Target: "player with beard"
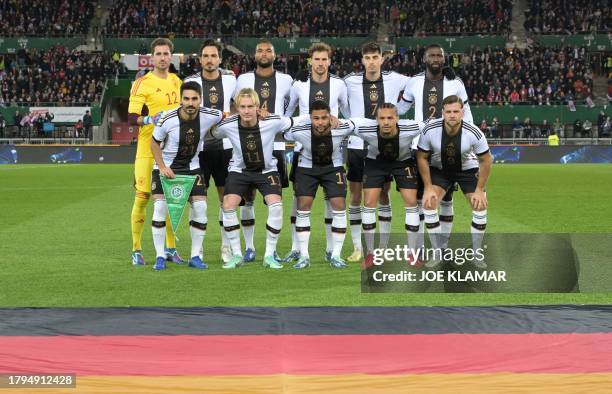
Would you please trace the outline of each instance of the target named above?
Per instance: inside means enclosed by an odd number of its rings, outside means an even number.
[[[233,72],[220,69],[220,65],[222,61],[222,46],[214,40],[208,39],[202,45],[200,51],[200,60],[202,71],[187,77],[184,82],[196,82],[201,86],[202,90],[201,106],[203,107],[221,110],[228,116],[230,112],[232,97],[236,89],[236,79]],[[231,250],[222,223],[222,203],[225,183],[228,173],[229,162],[232,155],[232,147],[228,139],[218,140],[206,134],[203,149],[199,155],[200,167],[206,187],[209,187],[211,175],[214,180],[220,204],[219,213],[219,221],[222,241],[221,252],[222,261],[227,262],[231,257]]]
[[[274,114],[283,115],[289,101],[291,88],[293,81],[289,75],[278,71],[273,68],[276,57],[273,45],[269,40],[261,40],[256,47],[255,54],[256,70],[239,75],[237,82],[237,91],[246,88],[254,89],[259,96],[261,109]],[[256,256],[254,242],[255,217],[253,204],[255,195],[255,188],[244,198],[245,202],[240,208],[240,215],[246,250],[244,256],[244,262],[253,262]],[[277,168],[283,188],[289,187],[289,183],[285,160],[285,143],[280,134],[275,137],[273,156],[277,159]]]
[[[455,95],[461,98],[463,102],[464,119],[469,122],[473,121],[468,101],[467,93],[464,85],[460,78],[456,78],[451,68],[444,68],[445,57],[443,48],[437,44],[431,44],[425,48],[423,61],[426,67],[426,71],[413,76],[408,82],[398,106],[400,112],[407,111],[413,104],[415,108],[415,120],[422,123],[442,117],[442,102],[444,98]],[[440,212],[441,232],[446,239],[445,246],[451,233],[454,214],[453,205],[453,193],[454,187],[451,187],[440,204]],[[421,198],[423,189],[421,185],[418,194],[419,199],[420,223],[419,233],[421,238],[418,244],[423,245],[424,221]],[[413,147],[416,151],[417,138]]]
[[[469,121],[463,120],[464,99],[452,94],[443,100],[443,117],[429,122],[423,129],[418,144],[417,160],[419,173],[424,183],[423,205],[426,225],[429,233],[432,249],[445,248],[445,239],[440,236],[442,231],[438,211],[438,203],[449,188],[458,183],[472,209],[472,219],[471,230],[473,251],[481,248],[487,221],[487,200],[485,188],[492,167],[492,157],[485,136],[477,126]],[[429,268],[436,268],[443,262],[434,258],[424,265]],[[486,262],[475,259],[472,263],[478,268],[483,269],[487,267]]]
[[[198,269],[206,269],[207,265],[202,261],[200,256],[207,225],[207,212],[206,189],[199,166],[198,154],[203,144],[205,135],[209,129],[223,120],[224,115],[222,111],[206,108],[200,108],[201,98],[201,86],[194,82],[185,82],[181,88],[181,106],[168,112],[155,126],[150,144],[156,165],[152,173],[152,192],[154,199],[154,210],[152,220],[152,232],[156,253],[155,270],[162,270],[166,268],[166,258],[164,248],[166,225],[165,219],[168,214],[168,208],[164,195],[160,175],[174,179],[176,174],[183,175],[195,175],[196,179],[189,197],[191,205],[190,216],[190,231],[192,243],[189,266]]]

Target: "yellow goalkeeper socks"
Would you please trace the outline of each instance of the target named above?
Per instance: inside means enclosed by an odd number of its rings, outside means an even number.
[[[146,208],[149,198],[149,194],[137,191],[132,209],[131,216],[131,226],[133,246],[132,250],[141,250],[141,239],[143,231],[146,214]]]

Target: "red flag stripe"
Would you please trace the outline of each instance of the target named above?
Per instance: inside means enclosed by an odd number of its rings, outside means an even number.
[[[148,375],[152,376],[209,375],[266,375],[279,373],[301,375],[309,374],[330,375],[353,373],[379,374],[436,373],[492,373],[497,372],[544,373],[612,372],[612,333],[583,334],[567,334],[451,334],[429,335],[335,335],[307,336],[300,335],[222,336],[66,336],[40,337],[0,337],[0,373],[75,373],[79,375]]]

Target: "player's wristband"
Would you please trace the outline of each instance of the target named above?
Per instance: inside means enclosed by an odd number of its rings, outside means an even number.
[[[144,116],[143,119],[143,123],[144,125],[153,124],[154,122],[153,117],[149,116]]]

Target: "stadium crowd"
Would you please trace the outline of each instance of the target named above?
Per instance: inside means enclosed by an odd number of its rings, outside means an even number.
[[[193,37],[227,35],[292,36],[352,34],[366,35],[378,27],[379,3],[371,0],[358,3],[347,0],[342,0],[326,3],[319,1],[292,2],[285,0],[260,0],[256,1],[238,0],[212,1],[186,0],[179,2],[170,2],[158,0],[134,2],[129,0],[120,0],[115,2],[111,10],[103,34],[120,36],[168,34],[189,36]]]
[[[528,8],[525,13],[526,18],[524,26],[528,31],[538,34],[588,34],[598,32],[607,34],[610,31],[612,18],[612,11],[609,0],[530,0]]]
[[[62,46],[56,46],[47,51],[39,51],[35,49],[28,51],[21,49],[15,54],[8,54],[0,55],[0,105],[38,104],[52,102],[66,106],[79,104],[85,105],[100,101],[106,77],[114,75],[124,66],[113,60],[110,55],[102,53],[87,53],[75,50],[71,51]]]
[[[400,36],[443,34],[505,34],[509,32],[512,15],[512,0],[467,0],[459,1],[445,0],[434,2],[430,2],[419,0],[400,0],[394,2],[385,12],[390,14],[389,16],[395,35]]]
[[[462,57],[461,64],[458,74],[462,77],[472,104],[523,104],[546,105],[558,103],[581,102],[591,97],[593,85],[593,72],[587,60],[586,49],[578,47],[565,47],[560,49],[540,48],[521,50],[516,49],[512,50],[495,48],[474,49]]]
[[[94,12],[94,2],[90,1],[70,0],[1,0],[0,5],[0,36],[6,37],[15,36],[57,36],[87,34]]]

